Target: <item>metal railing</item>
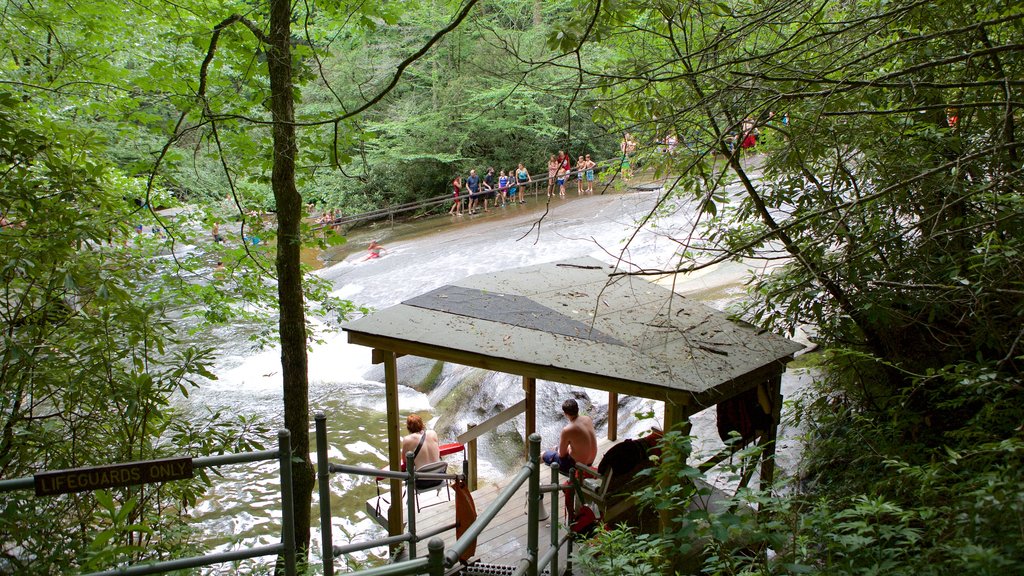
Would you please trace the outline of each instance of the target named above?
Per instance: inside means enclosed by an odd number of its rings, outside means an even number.
[[[558,465],[551,466],[551,484],[541,487],[540,482],[540,435],[535,433],[529,437],[529,460],[502,490],[491,504],[463,534],[450,549],[445,552],[445,565],[450,568],[457,563],[460,557],[498,515],[524,483],[528,483],[527,500],[527,545],[526,556],[521,560],[514,574],[518,576],[537,576],[540,566],[549,562],[551,575],[557,574],[558,553],[562,545],[568,544],[567,553],[567,571],[571,571],[571,540],[568,536],[560,538],[558,522],[558,494],[562,489],[558,482]],[[550,514],[551,522],[550,541],[552,545],[543,558],[539,558],[539,510],[543,493],[552,493]]]
[[[407,543],[410,561],[401,564],[416,563],[416,569],[406,566],[398,572],[380,572],[380,574],[421,574],[426,567],[425,560],[417,558],[417,543],[452,529],[456,526],[454,522],[419,535],[416,529],[416,493],[415,484],[417,480],[457,480],[465,474],[417,473],[412,452],[406,455],[407,471],[383,470],[376,468],[330,463],[328,457],[326,418],[322,411],[315,414],[319,497],[320,499],[322,552],[324,576],[332,576],[334,572],[334,559],[341,555],[377,547]],[[406,502],[408,518],[407,530],[401,534],[344,546],[334,546],[332,533],[329,478],[331,473],[340,473],[379,478],[399,479],[405,482]],[[357,574],[378,574],[378,572],[364,571]],[[468,465],[464,458],[463,465],[464,472]],[[443,541],[437,540],[443,552]],[[433,545],[431,540],[427,548]]]
[[[461,557],[473,544],[523,485],[527,483],[527,548],[525,556],[516,567],[515,574],[522,576],[538,576],[540,566],[549,565],[550,575],[558,574],[558,555],[561,548],[567,545],[566,570],[571,573],[571,533],[559,534],[559,492],[565,488],[559,485],[558,464],[551,465],[551,484],[540,486],[540,436],[534,433],[529,437],[529,460],[503,489],[497,497],[447,550],[439,534],[455,528],[455,523],[436,528],[425,534],[418,534],[416,528],[415,480],[450,479],[464,478],[469,465],[465,455],[463,461],[463,474],[417,474],[411,452],[406,455],[407,472],[329,463],[327,457],[328,451],[325,415],[318,412],[315,417],[324,576],[334,576],[334,558],[346,553],[402,543],[408,543],[409,560],[352,573],[359,576],[402,576],[416,574],[442,575],[459,563]],[[408,518],[406,531],[401,534],[344,546],[333,546],[332,539],[330,493],[329,481],[331,472],[374,477],[400,479],[406,483],[406,503]],[[539,511],[544,493],[552,494],[550,506],[550,547],[543,557],[539,557]],[[418,558],[416,544],[429,537],[427,558]],[[506,419],[517,414],[513,406],[510,414],[498,415]],[[481,430],[469,440],[485,432]]]
[[[200,556],[131,565],[93,573],[87,576],[143,575],[163,573],[273,555],[282,557],[286,576],[296,576],[296,547],[294,525],[294,506],[292,484],[290,433],[286,429],[278,432],[278,450],[270,450],[191,458],[192,468],[205,468],[278,459],[281,480],[282,518],[282,537],[280,543],[226,552],[213,553]],[[35,477],[25,477],[0,481],[0,493],[35,488]],[[72,473],[87,473],[90,469],[62,471]],[[133,462],[125,465],[141,464]]]
[[[418,210],[434,206],[447,204],[452,202],[452,196],[450,192],[446,194],[412,202],[388,206],[367,212],[336,218],[330,222],[318,222],[313,227],[314,231],[333,226],[341,227],[363,221],[381,218],[391,218],[400,213]],[[534,177],[525,183],[511,183],[505,188],[506,192],[513,185],[524,188],[524,195],[531,195],[534,199],[543,194],[547,194],[548,184],[554,182],[557,178],[544,176],[545,177]],[[594,168],[595,172],[619,166],[620,160],[601,162]],[[468,190],[465,194],[460,195],[460,201],[466,200],[469,196]],[[569,186],[570,179],[567,175],[565,182],[566,186]],[[499,188],[495,185],[491,192],[498,192]],[[576,170],[569,173],[575,177]],[[559,193],[555,189],[555,194]],[[610,184],[610,180],[606,185]]]

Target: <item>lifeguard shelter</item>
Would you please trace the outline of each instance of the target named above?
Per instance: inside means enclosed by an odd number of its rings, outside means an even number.
[[[782,402],[780,380],[786,364],[803,346],[735,319],[637,275],[623,274],[612,266],[592,258],[581,258],[471,276],[453,285],[443,286],[344,325],[351,343],[373,348],[373,363],[384,363],[385,373],[390,468],[400,469],[401,423],[399,415],[397,357],[412,355],[522,376],[524,392],[523,401],[458,437],[467,443],[513,416],[525,411],[527,435],[535,431],[536,383],[538,379],[603,390],[609,393],[608,439],[616,439],[618,395],[623,394],[664,401],[664,429],[686,422],[691,414],[756,387],[773,400],[775,426],[763,437],[765,452],[761,467],[761,482],[772,480],[774,441]],[[389,531],[394,535],[402,532],[402,506],[392,506],[388,518]],[[395,480],[390,489],[397,494],[401,487]],[[476,482],[471,458],[471,487]]]

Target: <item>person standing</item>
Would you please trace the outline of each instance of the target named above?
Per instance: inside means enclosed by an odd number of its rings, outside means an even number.
[[[751,117],[747,117],[742,121],[741,128],[741,150],[748,150],[756,146],[759,132],[756,126],[755,120]]]
[[[523,163],[519,163],[516,172],[516,180],[518,184],[518,189],[519,203],[521,204],[525,203],[525,187],[531,180],[530,175]]]
[[[548,167],[548,197],[552,196],[554,191],[556,175],[559,167],[559,162],[553,154],[549,156]]]
[[[560,168],[564,170],[567,174],[571,169],[571,162],[569,157],[563,150],[559,150],[557,160]]]
[[[460,194],[462,187],[462,180],[460,176],[456,176],[452,181],[453,193],[453,203],[449,213],[450,215],[454,213],[459,216],[462,215]]]
[[[492,199],[495,195],[494,188],[495,184],[494,177],[494,168],[489,166],[483,180],[483,192],[480,193],[483,201],[483,212],[489,212],[488,207],[488,200]],[[497,203],[495,199],[494,205],[497,207]]]
[[[479,198],[480,179],[475,169],[471,169],[470,174],[466,181],[466,186],[469,192],[469,202],[468,209],[470,214],[474,214],[476,212],[476,208]]]
[[[504,209],[508,201],[508,187],[509,179],[504,170],[501,170],[498,180],[498,197],[501,201],[501,205]]]
[[[594,169],[595,171],[596,163],[591,158],[589,154],[587,154],[584,160],[586,164],[585,168],[585,176],[587,184],[587,193],[592,195],[595,174]]]
[[[630,133],[626,132],[620,145],[620,150],[622,155],[621,166],[621,170],[623,178],[628,181],[632,177],[631,158],[636,148],[636,143]]]
[[[584,188],[584,181],[583,181],[586,164],[583,156],[579,156],[577,162],[575,176],[576,176],[577,190],[578,195],[582,195]]]
[[[220,234],[219,227],[219,222],[214,222],[211,232],[212,233],[213,241],[216,243],[224,243],[224,237]]]

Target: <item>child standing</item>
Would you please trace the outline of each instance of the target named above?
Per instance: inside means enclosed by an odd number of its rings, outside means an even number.
[[[507,203],[508,181],[509,180],[504,170],[501,170],[499,174],[498,183],[498,196],[501,201],[501,207],[505,207]]]

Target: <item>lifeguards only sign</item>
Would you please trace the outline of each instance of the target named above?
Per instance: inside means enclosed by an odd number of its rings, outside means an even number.
[[[62,494],[141,484],[162,482],[189,478],[193,477],[193,465],[191,457],[184,457],[78,469],[42,472],[34,475],[35,495],[42,496]]]

